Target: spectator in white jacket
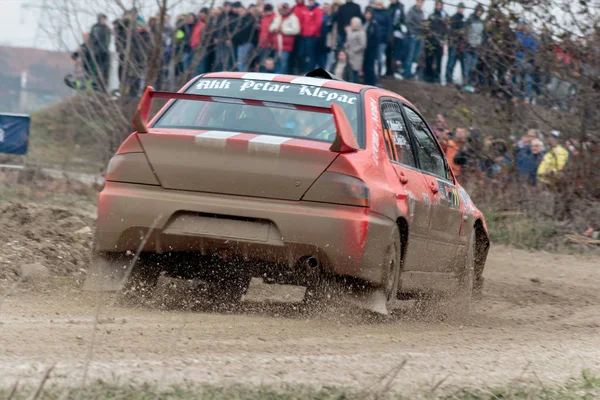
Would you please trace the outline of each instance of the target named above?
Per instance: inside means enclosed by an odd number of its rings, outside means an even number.
[[[287,74],[288,72],[288,63],[290,55],[294,49],[295,38],[300,32],[300,22],[287,3],[283,3],[278,8],[279,14],[273,21],[270,26],[269,30],[272,35],[274,35],[273,40],[275,52],[276,66],[276,73]]]
[[[367,42],[365,30],[363,28],[361,19],[357,17],[353,17],[351,21],[351,25],[346,28],[347,35],[346,36],[346,41],[344,46],[349,58],[349,64],[351,65],[353,72],[352,82],[359,83],[359,76],[362,72],[363,60]]]

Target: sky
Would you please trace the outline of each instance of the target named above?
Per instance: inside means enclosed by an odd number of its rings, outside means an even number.
[[[95,22],[94,14],[102,10],[111,19],[116,17],[118,10],[110,0],[0,0],[0,45],[4,45],[24,47],[34,47],[48,49],[74,50],[79,40],[80,33],[86,30]],[[40,9],[44,5],[54,7],[70,4],[74,8],[81,8],[84,12],[71,12],[74,18],[71,24],[73,28],[65,28],[59,38],[56,25],[57,13],[61,12],[56,10]],[[185,11],[197,11],[208,0],[177,0],[183,2],[173,13]],[[147,4],[146,13],[156,12],[155,1],[149,0],[140,0]],[[424,8],[426,15],[433,10],[434,0],[426,0]],[[414,4],[414,0],[401,1],[408,8]],[[445,6],[446,10],[451,14],[455,12],[455,7]],[[367,4],[369,0],[354,0],[363,6]],[[466,0],[465,3],[474,7],[477,2]],[[273,4],[282,2],[285,0],[270,0]],[[241,2],[249,4],[256,0],[244,0]],[[448,0],[447,3],[457,3],[461,0]],[[131,4],[133,0],[122,0],[127,4]],[[223,0],[217,0],[215,4],[219,4]],[[48,30],[53,32],[49,38]],[[105,5],[104,11],[100,5]]]
[[[37,15],[33,15],[31,11],[24,10],[21,13],[21,5],[30,2],[30,0],[0,0],[0,7],[2,11],[0,14],[0,44],[5,45],[25,47],[29,47],[33,46],[37,22]]]

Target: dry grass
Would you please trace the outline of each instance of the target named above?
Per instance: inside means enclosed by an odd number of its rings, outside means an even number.
[[[83,388],[41,387],[42,385],[31,387],[17,388],[11,400],[23,400],[31,398],[39,391],[38,399],[123,399],[138,400],[171,399],[242,400],[267,400],[271,399],[294,400],[304,399],[315,400],[343,400],[425,399],[456,400],[532,400],[536,399],[557,400],[591,400],[600,397],[600,379],[584,371],[579,379],[570,381],[560,386],[545,386],[541,384],[530,386],[508,385],[491,388],[472,388],[436,390],[432,388],[408,395],[387,390],[375,390],[368,392],[336,387],[315,388],[307,386],[284,386],[280,387],[239,385],[221,386],[197,385],[198,384],[174,385],[161,389],[152,384],[109,383],[100,381],[94,382]],[[0,398],[8,399],[13,388],[0,390]],[[47,381],[41,380],[41,384]]]

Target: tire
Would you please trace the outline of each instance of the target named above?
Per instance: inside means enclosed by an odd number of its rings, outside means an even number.
[[[382,278],[378,284],[372,284],[356,279],[332,276],[322,278],[317,285],[309,289],[303,303],[311,309],[331,300],[339,301],[338,305],[350,305],[368,312],[372,315],[389,315],[395,305],[401,285],[400,278],[402,270],[402,244],[399,229],[396,225],[392,231],[387,244],[382,265]]]
[[[152,265],[146,260],[140,257],[132,268],[129,276],[125,282],[122,293],[126,301],[141,302],[151,299],[155,291],[161,271],[160,265]]]
[[[249,286],[252,277],[247,275],[240,275],[238,276],[232,276],[225,280],[219,280],[211,283],[210,288],[208,291],[210,301],[217,305],[225,307],[233,307],[240,303]]]
[[[457,317],[467,316],[470,310],[473,297],[474,285],[475,250],[476,241],[475,240],[475,230],[473,229],[468,240],[464,265],[461,265],[456,272],[457,276],[457,285],[453,292],[451,292],[446,305],[449,313]]]
[[[390,237],[390,240],[386,249],[383,267],[383,275],[381,288],[383,289],[386,301],[386,306],[389,311],[392,308],[398,296],[398,292],[400,288],[400,278],[402,270],[402,245],[400,236],[399,227],[395,226]]]

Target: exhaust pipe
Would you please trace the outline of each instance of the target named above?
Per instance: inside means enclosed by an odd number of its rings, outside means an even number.
[[[318,268],[319,268],[320,264],[318,259],[316,257],[312,256],[306,256],[301,259],[300,265],[309,271],[313,271]]]

